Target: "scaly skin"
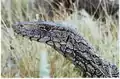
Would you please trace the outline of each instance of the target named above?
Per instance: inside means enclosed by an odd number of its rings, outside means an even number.
[[[97,55],[96,56],[96,52],[92,46],[79,34],[74,30],[68,27],[65,27],[62,25],[51,22],[39,21],[35,21],[33,22],[19,22],[13,25],[13,28],[15,32],[23,36],[29,37],[30,40],[34,40],[40,42],[46,43],[48,45],[52,47],[59,52],[66,58],[67,58],[74,63],[73,64],[77,67],[82,71],[84,75],[82,76],[87,77],[119,77],[119,73],[118,69],[116,65],[112,65],[112,64],[108,62],[103,60],[102,58]]]

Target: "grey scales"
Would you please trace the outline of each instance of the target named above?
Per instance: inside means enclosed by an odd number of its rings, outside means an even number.
[[[102,77],[106,78],[107,77],[119,77],[119,70],[116,65],[112,64],[109,62],[104,60],[99,56],[97,55],[95,50],[92,45],[91,46],[83,36],[82,36],[77,32],[71,28],[70,27],[66,27],[63,25],[52,22],[44,21],[33,21],[31,22],[18,22],[12,26],[15,32],[18,34],[22,35],[23,37],[27,37],[31,40],[34,40],[39,42],[44,43],[50,46],[60,53],[61,54],[66,58],[70,60],[75,66],[76,67],[80,69],[83,73],[83,77],[92,77],[90,78],[98,77],[98,78]]]

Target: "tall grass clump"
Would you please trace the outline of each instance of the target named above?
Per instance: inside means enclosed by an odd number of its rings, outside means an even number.
[[[44,8],[39,8],[39,10],[38,10],[34,8],[29,8],[31,7],[29,4],[29,0],[8,0],[8,3],[3,0],[1,6],[1,54],[1,76],[4,77],[13,77],[11,78],[18,77],[36,77],[34,78],[40,77],[39,75],[40,71],[39,67],[40,61],[40,54],[42,50],[46,50],[48,53],[48,61],[50,65],[50,76],[53,77],[81,77],[82,75],[78,69],[74,68],[74,66],[71,62],[67,60],[61,55],[56,51],[50,47],[44,44],[39,43],[34,41],[31,41],[26,38],[24,38],[20,36],[13,32],[13,30],[11,27],[15,22],[22,21],[31,21],[35,20],[36,14],[39,14],[41,20],[50,20],[46,13],[44,12]],[[118,29],[119,27],[116,21],[110,16],[105,17],[105,21],[103,23],[102,19],[95,19],[86,12],[83,10],[79,11],[77,10],[72,14],[68,16],[68,13],[63,9],[66,9],[62,7],[62,8],[64,12],[59,11],[59,15],[55,14],[53,18],[52,17],[52,21],[58,22],[69,25],[75,26],[74,28],[92,44],[98,52],[98,54],[104,58],[105,59],[115,64],[119,65],[118,38]]]

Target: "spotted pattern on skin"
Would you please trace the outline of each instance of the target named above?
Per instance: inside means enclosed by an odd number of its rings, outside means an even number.
[[[59,24],[59,25],[55,23],[51,22],[41,21],[36,21],[34,22],[19,22],[13,25],[13,28],[15,32],[23,36],[25,36],[32,40],[34,40],[40,42],[46,43],[48,45],[52,47],[66,58],[67,58],[71,61],[72,61],[75,66],[76,67],[81,68],[79,69],[83,72],[83,76],[86,77],[119,77],[119,72],[117,66],[112,64],[108,62],[106,62],[100,57],[97,54],[93,47],[86,41],[84,37],[83,37],[78,33],[74,30],[69,27],[65,27]]]

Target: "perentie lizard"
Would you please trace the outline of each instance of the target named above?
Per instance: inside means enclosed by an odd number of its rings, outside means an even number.
[[[41,21],[34,21],[32,22],[19,22],[13,25],[13,28],[16,33],[21,35],[24,36],[29,37],[29,39],[34,40],[40,42],[46,43],[48,45],[52,47],[60,53],[66,58],[67,58],[74,63],[73,64],[77,67],[83,72],[85,77],[119,77],[119,71],[116,65],[112,65],[112,64],[106,61],[105,61],[100,57],[96,54],[96,52],[92,46],[78,33],[74,30],[69,27],[65,27],[61,25],[59,25],[53,22]]]

